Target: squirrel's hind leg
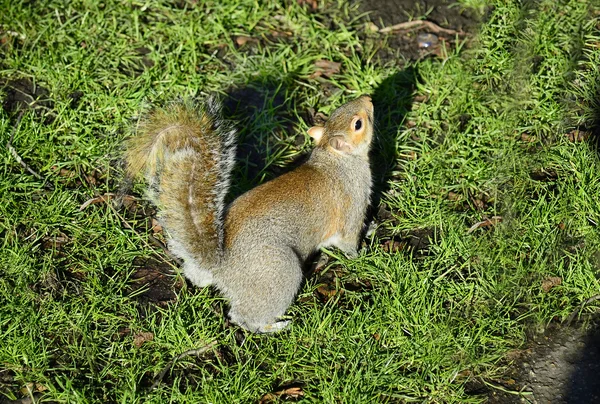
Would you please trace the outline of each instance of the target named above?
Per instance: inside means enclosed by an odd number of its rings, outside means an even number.
[[[263,326],[262,328],[258,330],[258,332],[265,333],[278,332],[283,330],[288,327],[291,322],[290,320],[286,320],[284,321],[278,321],[274,323]]]
[[[223,285],[222,291],[229,299],[230,306],[229,317],[232,322],[250,331],[265,333],[281,331],[289,325],[290,321],[281,321],[280,319],[294,300],[302,281],[302,269],[299,257],[290,249],[282,248],[275,252],[269,247],[269,257],[258,247],[256,256],[248,258],[243,267],[237,265],[229,267],[225,273],[218,272],[217,286]]]
[[[195,258],[191,256],[183,246],[177,240],[171,239],[169,242],[169,248],[172,253],[183,260],[182,269],[185,276],[188,279],[195,285],[199,287],[204,287],[212,285],[214,282],[213,275],[209,270],[202,268]]]
[[[208,270],[200,268],[195,262],[184,261],[182,266],[185,277],[189,279],[193,284],[199,287],[206,287],[212,285],[214,281],[212,273]]]

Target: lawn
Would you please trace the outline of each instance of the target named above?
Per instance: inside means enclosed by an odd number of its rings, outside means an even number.
[[[528,396],[504,375],[526,340],[526,335],[568,320],[588,324],[600,310],[600,260],[600,152],[599,148],[600,6],[592,0],[537,1],[463,0],[454,6],[481,22],[466,33],[440,20],[436,23],[459,32],[439,32],[439,44],[418,51],[416,35],[429,31],[427,26],[381,33],[382,21],[365,14],[356,2],[312,1],[59,1],[28,2],[1,0],[0,5],[0,227],[0,394],[2,401],[29,398],[30,402],[194,402],[273,402],[284,399],[311,402],[484,402],[483,386]],[[287,170],[312,148],[306,130],[344,102],[364,93],[372,94],[377,116],[377,137],[371,154],[376,187],[370,217],[374,231],[364,241],[360,257],[350,261],[335,249],[328,250],[308,268],[309,276],[289,314],[293,325],[277,335],[250,334],[225,321],[227,302],[210,288],[199,289],[186,282],[160,243],[165,238],[144,195],[143,184],[126,182],[122,157],[123,141],[133,133],[140,115],[177,97],[203,97],[219,92],[239,132],[239,149],[231,198]],[[404,19],[428,20],[431,10],[415,7]],[[415,50],[409,58],[398,43],[412,43]]]

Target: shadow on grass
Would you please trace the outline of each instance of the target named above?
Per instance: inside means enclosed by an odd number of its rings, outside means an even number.
[[[407,113],[411,110],[413,99],[413,94],[418,77],[417,68],[409,67],[388,77],[378,86],[372,96],[375,110],[376,130],[375,140],[371,152],[371,165],[373,173],[374,186],[371,206],[373,211],[377,212],[382,196],[388,189],[392,171],[396,165],[397,157],[399,133]]]
[[[600,159],[600,75],[594,78],[596,83],[592,92],[586,97],[589,104],[590,102],[590,116],[589,123],[585,127],[581,128],[581,132],[574,132],[574,136],[577,137],[572,140],[576,141],[587,140],[595,151],[598,158]],[[588,139],[586,133],[590,134]]]
[[[588,403],[596,403],[600,402],[600,326],[596,325],[596,327],[592,328],[587,334],[584,341],[584,345],[579,352],[578,357],[573,366],[567,390],[565,394],[565,402],[569,404]]]
[[[239,132],[236,171],[233,176],[231,196],[236,197],[260,183],[289,171],[303,163],[309,154],[299,152],[305,141],[305,134],[297,130],[295,114],[295,106],[288,96],[290,87],[279,79],[264,77],[252,81],[245,85],[228,90],[224,103],[224,115],[233,121]],[[370,156],[374,182],[374,190],[372,198],[372,207],[378,207],[382,194],[388,189],[387,183],[397,162],[398,135],[405,118],[412,105],[412,96],[418,76],[417,69],[410,67],[389,76],[377,87],[372,95],[375,110],[376,132]],[[311,112],[302,113],[309,126],[313,125]]]
[[[304,160],[298,158],[300,146],[304,144],[305,136],[295,128],[294,110],[295,106],[288,96],[289,86],[279,78],[263,77],[254,80],[242,86],[233,87],[226,91],[226,96],[224,100],[224,116],[232,120],[238,132],[236,164],[232,177],[232,184],[230,192],[232,199],[251,189],[257,185],[284,173],[299,165]]]

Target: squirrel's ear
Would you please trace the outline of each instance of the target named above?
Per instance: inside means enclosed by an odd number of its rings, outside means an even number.
[[[310,128],[309,128],[307,132],[308,132],[309,136],[314,139],[315,143],[318,143],[322,137],[324,132],[324,127],[320,126],[314,126]]]
[[[329,145],[335,149],[335,150],[346,153],[350,153],[352,152],[354,148],[347,142],[346,142],[342,136],[336,136],[329,139]]]

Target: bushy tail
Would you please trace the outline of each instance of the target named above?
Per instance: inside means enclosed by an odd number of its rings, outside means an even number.
[[[185,252],[195,258],[202,267],[211,268],[218,264],[223,252],[223,220],[226,195],[235,158],[235,132],[231,124],[221,118],[221,105],[215,97],[209,97],[201,108],[189,102],[180,102],[152,113],[139,127],[137,135],[128,141],[126,156],[129,174],[133,176],[143,173],[149,184],[149,194],[158,207],[163,225],[177,245],[184,248]]]

